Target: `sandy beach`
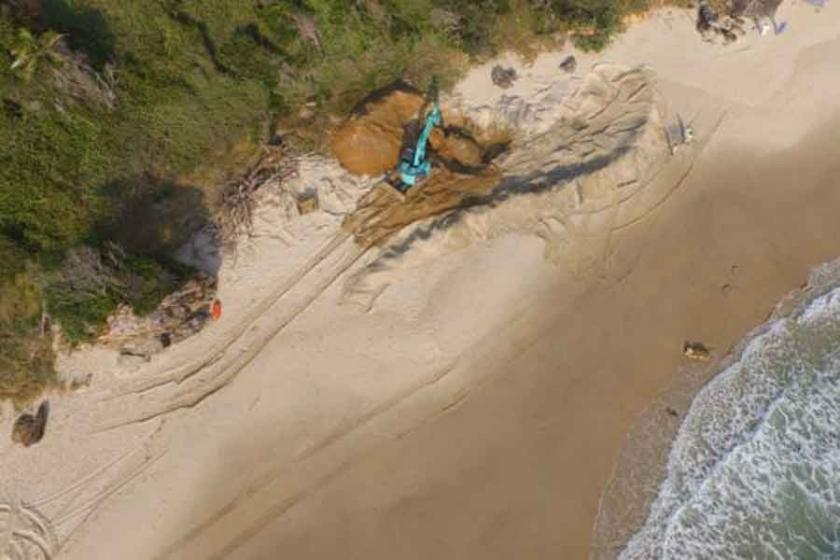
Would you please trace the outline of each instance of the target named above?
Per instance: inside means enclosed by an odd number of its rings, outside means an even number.
[[[449,558],[583,558],[612,552],[592,549],[592,533],[602,496],[631,430],[644,412],[691,367],[713,371],[734,345],[769,314],[782,296],[804,284],[812,267],[838,256],[840,193],[840,5],[831,2],[819,12],[804,2],[787,2],[778,17],[791,23],[785,34],[760,37],[755,31],[728,47],[703,43],[688,11],[664,10],[633,26],[602,54],[577,54],[577,76],[560,81],[558,65],[571,51],[544,53],[529,65],[509,54],[502,61],[517,67],[521,79],[508,91],[492,87],[489,75],[495,60],[473,69],[446,101],[479,122],[500,112],[523,131],[502,167],[507,180],[542,186],[525,171],[562,167],[562,142],[580,139],[555,123],[566,114],[582,115],[601,102],[588,124],[633,119],[633,177],[626,188],[603,189],[628,174],[622,158],[543,195],[499,198],[444,225],[433,220],[410,226],[389,249],[362,252],[340,235],[340,224],[374,180],[349,176],[336,162],[307,156],[294,189],[318,189],[321,211],[298,217],[284,190],[268,191],[257,217],[257,233],[221,265],[220,296],[226,305],[224,320],[145,363],[124,361],[112,350],[89,348],[61,359],[66,377],[90,379],[88,388],[51,398],[51,423],[42,443],[27,449],[0,442],[1,495],[22,524],[44,541],[45,558],[90,559]],[[696,128],[698,140],[670,157],[655,131],[678,112]],[[685,340],[701,341],[713,350],[710,363],[690,365],[681,354]],[[595,145],[625,137],[595,135]],[[663,411],[662,423],[678,421]]]

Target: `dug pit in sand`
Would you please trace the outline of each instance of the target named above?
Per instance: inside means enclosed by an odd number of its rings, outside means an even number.
[[[480,142],[465,123],[453,124],[453,115],[445,115],[443,128],[434,128],[429,140],[431,156],[434,166],[431,176],[418,186],[410,189],[403,199],[384,182],[365,195],[359,202],[356,210],[345,219],[343,228],[352,234],[360,245],[367,247],[381,242],[407,225],[458,207],[468,197],[489,192],[501,180],[501,172],[490,161],[507,147],[505,142]],[[401,153],[419,127],[425,103],[423,95],[404,83],[399,83],[371,94],[334,135],[331,146],[336,157],[346,169],[357,174],[380,175],[394,169]]]

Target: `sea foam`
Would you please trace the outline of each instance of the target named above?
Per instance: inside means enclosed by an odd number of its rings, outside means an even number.
[[[642,529],[630,541],[620,558],[632,559],[665,558],[840,558],[840,289],[817,297],[799,313],[768,324],[746,344],[739,358],[704,387],[696,396],[672,446],[663,483]]]

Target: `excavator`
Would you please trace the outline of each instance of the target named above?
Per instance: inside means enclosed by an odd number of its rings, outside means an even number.
[[[420,112],[423,126],[413,143],[409,143],[403,151],[396,169],[391,175],[388,182],[403,196],[413,187],[428,177],[433,169],[427,153],[430,135],[435,127],[442,126],[443,121],[439,103],[439,91],[437,78],[433,77],[427,96],[427,100]]]

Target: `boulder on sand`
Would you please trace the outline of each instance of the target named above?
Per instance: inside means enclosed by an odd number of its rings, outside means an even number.
[[[38,442],[43,438],[49,413],[49,401],[43,401],[35,414],[29,413],[23,413],[14,423],[12,434],[12,441],[27,447],[28,447]]]
[[[513,67],[505,68],[500,65],[495,65],[491,72],[491,79],[496,86],[506,89],[510,88],[518,77],[516,70]]]
[[[571,74],[575,72],[577,68],[577,61],[575,55],[569,55],[562,62],[559,67],[564,71]]]

